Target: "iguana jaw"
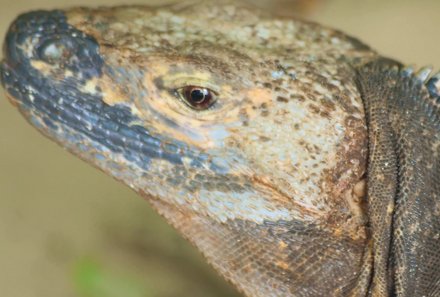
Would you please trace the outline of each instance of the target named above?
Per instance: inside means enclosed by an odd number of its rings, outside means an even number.
[[[321,158],[321,162],[338,163],[330,157],[322,157],[313,152],[291,147],[291,143],[308,143],[300,137],[284,138],[290,132],[282,130],[301,124],[302,132],[313,138],[316,131],[335,124],[322,117],[313,117],[301,102],[281,102],[263,86],[256,86],[253,76],[233,76],[233,68],[226,61],[220,72],[209,72],[209,64],[159,52],[142,57],[131,51],[116,51],[111,47],[97,45],[97,41],[70,26],[61,12],[40,12],[23,16],[11,27],[5,51],[6,60],[2,68],[3,83],[12,99],[33,125],[79,156],[137,190],[223,222],[229,219],[243,219],[257,222],[298,219],[309,221],[326,218],[329,209],[313,195],[323,195],[328,190],[315,183],[318,179],[299,182],[297,178],[316,175],[329,166],[316,165],[307,172],[299,172],[314,164],[313,158]],[[221,95],[217,109],[200,114],[187,109],[170,93],[181,84],[201,83],[216,89]],[[79,56],[63,70],[41,59],[41,46],[51,38],[71,42],[87,47],[86,51],[74,53]],[[323,150],[331,150],[333,146],[343,139],[345,130],[317,137],[315,141]],[[231,56],[232,65],[253,63],[250,58]],[[277,114],[275,121],[284,121],[283,125],[275,124],[265,116],[269,107]],[[339,196],[350,188],[340,183],[332,186]],[[254,71],[260,77],[273,72],[263,67]],[[46,34],[54,22],[60,29],[55,30],[52,38]],[[364,142],[354,142],[351,151],[361,150]],[[298,162],[288,169],[294,157]],[[365,161],[360,152],[360,164]],[[129,66],[135,59],[138,65]],[[328,188],[334,181],[326,181]],[[44,37],[37,30],[45,31]],[[229,76],[219,75],[232,72]]]

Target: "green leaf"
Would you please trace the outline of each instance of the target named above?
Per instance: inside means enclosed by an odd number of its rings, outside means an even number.
[[[103,267],[90,259],[85,259],[79,261],[76,265],[74,273],[74,283],[80,297],[149,297],[153,296],[152,292],[143,284],[127,276],[119,275],[107,270]]]

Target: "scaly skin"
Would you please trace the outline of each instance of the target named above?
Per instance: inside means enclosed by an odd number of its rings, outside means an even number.
[[[399,290],[407,282],[399,280],[409,275],[410,266],[388,265],[388,259],[402,255],[393,252],[403,246],[390,244],[397,184],[396,163],[384,178],[381,171],[391,155],[395,160],[397,143],[382,145],[397,129],[377,136],[371,128],[386,129],[387,123],[374,117],[378,108],[370,97],[380,101],[382,93],[367,83],[376,73],[390,73],[375,82],[379,85],[390,78],[398,91],[404,76],[399,68],[392,73],[384,70],[401,67],[396,62],[382,63],[378,55],[362,43],[339,32],[302,21],[272,17],[254,9],[239,5],[206,3],[155,8],[143,7],[125,7],[34,12],[20,16],[10,28],[5,45],[5,59],[0,68],[1,79],[9,98],[33,125],[73,153],[134,189],[202,252],[217,270],[247,296],[413,296]],[[211,89],[217,100],[207,110],[195,110],[186,103],[181,93],[188,85]],[[430,153],[421,157],[433,159],[433,168],[424,170],[434,194],[438,189],[434,185],[438,172],[438,118],[433,118],[433,129],[428,129]],[[427,97],[427,111],[438,115],[438,77],[428,81],[428,88],[419,82],[413,96]],[[434,297],[439,287],[439,274],[433,272],[427,287],[419,291]],[[438,225],[438,213],[434,212],[429,222],[434,236]],[[379,119],[395,110],[391,107],[376,115]],[[427,194],[427,200],[436,202],[434,195]],[[408,79],[420,82],[411,72]],[[439,255],[439,249],[434,249],[434,258]],[[369,194],[366,199],[367,175]]]

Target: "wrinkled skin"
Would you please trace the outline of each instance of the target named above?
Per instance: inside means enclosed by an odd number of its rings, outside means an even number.
[[[143,196],[174,226],[200,250],[217,270],[247,296],[394,296],[390,284],[372,272],[372,258],[387,257],[389,250],[378,255],[371,251],[388,233],[391,223],[387,221],[385,231],[377,230],[366,196],[367,161],[369,148],[367,122],[363,99],[370,89],[363,86],[357,69],[379,58],[377,54],[358,41],[339,32],[301,21],[276,18],[243,6],[209,4],[187,5],[182,4],[160,8],[126,7],[28,13],[19,17],[11,27],[4,47],[5,59],[1,66],[1,79],[9,98],[35,127],[81,158],[128,185]],[[210,107],[202,110],[191,108],[182,94],[187,86],[197,86],[211,91],[216,100]],[[385,289],[370,287],[377,277]],[[437,90],[437,81],[431,81],[432,92]]]

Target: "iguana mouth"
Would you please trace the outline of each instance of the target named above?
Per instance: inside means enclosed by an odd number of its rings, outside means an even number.
[[[62,135],[57,135],[61,126],[68,127],[80,133],[92,141],[99,143],[108,150],[122,154],[141,168],[147,169],[152,159],[158,158],[165,159],[174,164],[182,164],[182,156],[193,159],[194,163],[201,162],[202,156],[198,157],[185,150],[184,147],[162,138],[158,135],[152,135],[148,129],[132,123],[139,122],[139,118],[132,114],[129,108],[121,104],[110,106],[103,101],[102,93],[98,89],[93,92],[84,92],[80,88],[85,86],[88,81],[101,76],[104,64],[99,52],[99,47],[95,40],[67,24],[64,14],[59,11],[39,11],[23,15],[12,25],[8,33],[4,49],[5,58],[0,67],[1,83],[7,91],[9,100],[38,128],[57,140],[63,141]],[[76,43],[76,52],[68,53],[73,56],[63,62],[63,73],[58,73],[40,65],[42,46],[50,46],[51,42],[67,42]],[[51,73],[49,77],[44,76],[44,72]]]

